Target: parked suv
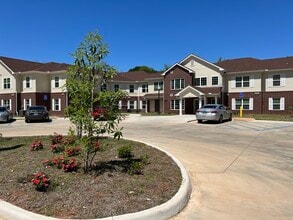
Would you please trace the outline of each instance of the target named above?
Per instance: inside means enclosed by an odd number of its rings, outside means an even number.
[[[29,107],[28,107],[25,113],[25,122],[38,121],[38,120],[43,121],[49,121],[49,114],[46,107],[44,106],[31,106]]]

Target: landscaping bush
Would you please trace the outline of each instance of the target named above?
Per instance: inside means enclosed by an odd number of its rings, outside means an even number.
[[[118,157],[120,158],[124,158],[129,159],[133,157],[134,155],[132,151],[133,151],[132,147],[130,146],[125,146],[118,148]]]

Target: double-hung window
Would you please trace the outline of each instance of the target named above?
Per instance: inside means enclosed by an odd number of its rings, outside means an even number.
[[[198,77],[200,78],[195,78],[195,86],[206,86],[207,84],[207,77]]]
[[[174,79],[172,80],[171,81],[171,89],[173,90],[177,90],[182,89],[186,86],[185,85],[184,79]]]
[[[148,93],[148,84],[143,84],[142,87],[142,92],[144,93]]]
[[[253,98],[232,98],[232,110],[239,110],[241,105],[243,108],[243,110],[253,110]]]
[[[163,90],[163,81],[159,81],[161,82],[154,82],[154,91]]]
[[[218,80],[218,76],[214,76],[213,78],[212,76],[212,85],[214,86],[219,84]]]
[[[281,76],[279,75],[273,75],[273,86],[280,86],[281,84]]]
[[[59,76],[55,76],[54,79],[54,86],[55,88],[59,88],[60,86],[60,80]]]
[[[269,110],[285,110],[285,98],[283,97],[279,98],[269,98]]]
[[[235,79],[235,86],[238,88],[246,87],[250,87],[250,77],[248,76],[237,76]]]
[[[3,89],[10,89],[11,87],[11,82],[10,78],[4,78],[3,81]]]
[[[134,85],[129,85],[129,91],[130,93],[134,93]]]
[[[119,84],[115,84],[114,86],[114,90],[115,92],[119,90]]]
[[[171,100],[170,106],[171,110],[179,110],[180,108],[180,100]],[[182,103],[182,108],[184,111],[185,107],[185,101],[183,98]]]
[[[61,111],[61,99],[52,99],[52,103],[53,111]]]
[[[25,80],[25,88],[31,88],[31,77],[26,77]]]

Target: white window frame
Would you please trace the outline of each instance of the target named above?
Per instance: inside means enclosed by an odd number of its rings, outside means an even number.
[[[247,101],[248,99],[248,108],[243,109],[245,108],[242,109],[245,110],[253,110],[254,99],[252,98],[233,98],[231,99],[231,103],[232,107],[231,105],[232,110],[239,110],[239,108],[236,108],[237,100],[238,102],[240,99],[241,104],[240,102],[240,106],[244,106],[244,100]]]
[[[11,89],[11,78],[3,78],[3,89]],[[6,82],[7,81],[9,82]]]
[[[180,110],[180,100],[178,99],[173,99],[175,100],[170,100],[170,109],[173,110]],[[186,100],[182,99],[182,110],[185,110],[185,101]],[[178,109],[177,107],[178,105]]]
[[[28,77],[25,77],[25,88],[32,88],[32,81],[31,83],[32,79],[30,76],[26,76]]]
[[[59,98],[57,99],[53,98],[52,101],[52,111],[61,111],[61,99]],[[55,107],[58,106],[58,108]]]
[[[171,88],[169,89],[174,90],[179,90],[184,88],[185,86],[185,79],[179,78],[175,78],[177,79],[172,79],[170,82],[170,86]],[[178,83],[179,80],[179,87],[176,87],[176,86]]]
[[[273,111],[284,111],[285,109],[285,99],[284,97],[278,98],[274,98],[270,97],[268,100],[269,102],[269,106],[268,110]],[[277,100],[275,99],[279,99],[280,107],[279,109],[274,109],[274,100]]]
[[[128,103],[128,109],[130,109],[131,110],[136,109],[136,101],[134,100],[129,100]]]
[[[55,76],[54,79],[54,88],[60,88],[60,77],[59,76]],[[57,79],[59,80],[56,80]]]
[[[268,85],[266,86],[270,87],[285,87],[286,85],[286,74],[282,74],[274,73],[276,74],[272,74],[268,75],[267,81]],[[280,85],[276,85],[274,86],[274,81],[273,77],[276,75],[279,75],[280,77]]]
[[[235,76],[233,80],[231,82],[231,88],[245,88],[254,87],[254,76],[252,75],[245,75],[243,76]],[[244,77],[245,78],[248,77],[248,78],[249,79],[244,81]],[[238,78],[242,79],[241,80],[237,81],[236,80]],[[247,84],[248,82],[248,86],[244,86],[246,82]],[[238,84],[237,86],[237,83],[238,81]],[[240,83],[240,87],[239,85]]]
[[[212,76],[212,81],[211,79],[212,83],[212,86],[218,86],[219,84],[219,77],[217,76]],[[213,84],[213,79],[217,78],[215,79],[217,79],[217,84]]]
[[[27,110],[27,106],[28,107],[32,105],[32,99],[23,99],[23,106],[24,110]]]
[[[2,99],[1,102],[1,106],[3,106],[7,107],[8,110],[12,110],[12,100],[10,99]]]
[[[142,84],[142,91],[141,89],[142,93],[148,93],[148,84]]]
[[[163,81],[156,81],[158,82],[154,82],[154,91],[156,91],[161,90],[159,91],[163,90],[163,84],[164,86]]]
[[[135,89],[135,87],[132,83],[130,86],[129,84],[129,93],[134,93]]]

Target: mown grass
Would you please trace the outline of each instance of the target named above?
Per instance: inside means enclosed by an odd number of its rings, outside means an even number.
[[[289,121],[293,122],[293,115],[284,115],[268,114],[243,114],[243,116],[241,117],[248,118],[254,118],[256,120],[263,120],[280,121]],[[235,114],[237,115],[234,115],[234,117],[239,117],[239,114]]]
[[[179,188],[181,183],[181,174],[179,169],[172,159],[164,153],[144,144],[125,140],[118,141],[106,138],[102,140],[104,150],[98,153],[95,162],[95,168],[88,174],[84,174],[81,168],[77,172],[67,173],[56,168],[45,168],[43,165],[44,160],[50,159],[60,154],[52,154],[50,147],[50,140],[48,136],[41,136],[39,137],[20,137],[8,138],[0,137],[0,164],[1,168],[0,177],[0,199],[1,199],[23,208],[43,215],[64,218],[98,218],[135,212],[156,206],[163,203],[172,198]],[[138,160],[142,157],[148,155],[147,163],[143,169],[143,175],[131,175],[127,172],[128,162],[118,157],[117,148],[127,145],[132,145],[134,155],[133,160]],[[31,181],[33,174],[40,171],[44,171],[49,177],[51,182],[47,192],[42,192],[36,191]],[[30,151],[30,146],[33,140],[42,140],[45,148],[37,151]],[[77,156],[76,159],[82,163],[82,156]]]

